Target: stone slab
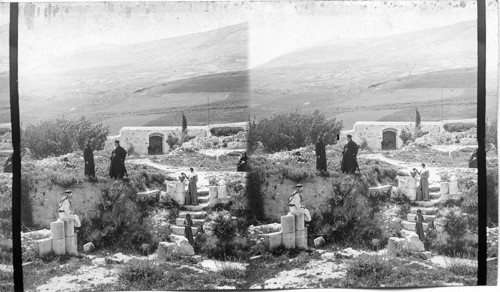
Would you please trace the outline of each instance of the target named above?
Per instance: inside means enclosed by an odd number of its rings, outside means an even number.
[[[459,181],[451,181],[449,185],[449,194],[452,195],[457,195],[459,193],[458,182]]]
[[[303,249],[307,248],[307,228],[305,228],[305,229],[297,231],[296,230],[295,237],[296,242],[295,244],[297,248],[301,248]]]
[[[284,233],[282,234],[283,246],[288,249],[292,249],[295,248],[296,244],[295,237],[295,233]]]
[[[449,182],[441,182],[440,185],[440,190],[441,194],[448,194],[449,192]]]
[[[56,254],[58,255],[62,255],[66,253],[65,242],[65,238],[60,239],[56,239],[52,238],[52,251]]]
[[[74,220],[70,218],[59,218],[58,221],[63,221],[64,223],[64,229],[65,237],[69,236],[73,236],[75,234],[74,229]]]
[[[415,206],[424,207],[430,207],[434,206],[439,205],[441,201],[438,199],[439,200],[422,201],[417,201],[413,203]]]
[[[166,192],[167,194],[171,194],[185,192],[186,190],[186,184],[185,182],[175,181],[168,181],[166,184]]]
[[[55,222],[51,222],[50,225],[51,235],[52,239],[63,239],[64,241],[65,234],[64,230],[65,230],[63,221],[53,221]]]
[[[183,211],[185,212],[180,212],[179,215],[180,218],[185,218],[187,213],[189,213],[192,219],[204,219],[206,216],[207,215],[205,211],[199,211],[187,212]]]
[[[37,244],[37,251],[39,256],[42,256],[51,252],[52,248],[52,238],[46,238],[44,239],[36,240],[35,243],[36,246]]]
[[[275,233],[271,233],[265,234],[263,235],[264,239],[266,245],[271,249],[277,248],[278,246],[282,245],[283,241],[282,233],[280,232],[273,232]]]
[[[185,192],[175,192],[177,193],[173,193],[169,194],[173,200],[177,202],[180,205],[178,206],[183,206],[185,204],[185,200],[186,194]]]
[[[70,254],[73,255],[77,254],[77,238],[74,234],[73,236],[69,236],[65,237],[65,250],[66,254]]]
[[[439,192],[431,192],[429,193],[429,197],[431,200],[435,200],[440,199],[441,195]]]
[[[405,194],[407,198],[411,201],[415,201],[416,197],[416,188],[407,188]]]
[[[434,215],[438,213],[438,208],[434,207],[411,207],[410,209],[410,213],[412,213],[416,214],[418,209],[420,209],[421,210],[423,215]]]
[[[281,216],[281,230],[283,234],[294,233],[295,231],[295,217],[292,215],[284,215],[286,216]]]
[[[208,203],[203,203],[205,204],[193,205],[184,205],[183,208],[184,210],[191,211],[201,211],[207,208],[208,207]]]
[[[227,188],[225,185],[223,186],[219,186],[218,189],[218,198],[220,199],[224,199],[228,197]]]
[[[294,220],[295,230],[304,230],[305,227],[304,222],[305,218],[304,213],[296,212],[289,212],[291,213],[289,214],[294,216]]]

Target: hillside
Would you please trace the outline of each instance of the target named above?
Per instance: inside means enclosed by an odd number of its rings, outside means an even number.
[[[9,40],[9,34],[8,36],[9,29],[8,25],[0,25],[0,123],[6,123],[10,122],[10,113],[9,80],[9,76],[8,72],[9,68],[9,50],[8,46]]]
[[[248,24],[242,23],[216,30],[167,39],[131,45],[91,48],[71,56],[63,57],[57,60],[51,60],[49,64],[21,64],[20,72],[21,112],[23,122],[32,122],[64,113],[68,116],[86,114],[94,121],[109,124],[113,133],[124,125],[135,126],[143,125],[159,117],[170,109],[179,107],[186,108],[206,103],[206,94],[190,94],[194,91],[185,88],[186,82],[198,78],[232,75],[236,72],[246,69],[248,57],[246,49]],[[216,89],[208,89],[198,82],[198,88],[194,92],[218,92],[212,97],[215,101],[231,93],[239,84],[231,84],[228,88],[223,84]],[[47,110],[39,112],[41,107]]]
[[[409,33],[378,38],[358,40],[336,40],[301,49],[270,61],[252,70],[250,77],[251,88],[250,101],[251,116],[259,116],[292,110],[298,107],[304,111],[320,108],[329,115],[344,120],[344,127],[349,129],[356,120],[413,120],[414,107],[418,106],[424,120],[438,120],[442,118],[470,118],[476,116],[476,66],[477,62],[476,25],[475,20],[449,26]],[[489,100],[496,105],[495,87],[491,86]],[[492,105],[488,114],[497,114]]]

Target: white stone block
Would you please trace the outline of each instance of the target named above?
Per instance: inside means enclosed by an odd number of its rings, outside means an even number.
[[[458,181],[451,181],[449,185],[449,194],[452,195],[457,195],[458,193]]]
[[[274,233],[264,234],[265,242],[267,246],[271,249],[273,249],[279,246],[283,243],[282,238],[282,233],[280,232],[276,232]]]
[[[185,192],[186,190],[186,184],[183,180],[183,182],[177,181],[170,181],[165,185],[167,185],[166,189],[166,193],[168,194],[172,194],[176,193]]]
[[[408,180],[407,184],[407,188],[412,189],[413,187],[413,189],[417,187],[417,182],[418,182],[417,178],[415,178],[409,177]]]
[[[285,216],[281,216],[281,229],[283,234],[294,233],[295,231],[295,217],[292,215],[287,215]]]
[[[35,243],[36,246],[37,244],[37,251],[39,256],[42,256],[49,253],[52,249],[52,238],[46,238],[44,239],[36,240]]]
[[[66,253],[65,242],[66,241],[65,238],[60,239],[56,239],[52,238],[52,250],[55,254],[60,255],[62,255]]]
[[[414,201],[415,201],[416,197],[416,188],[408,188],[406,191],[406,195],[409,200]]]
[[[295,248],[296,239],[295,238],[295,233],[283,233],[282,236],[283,244],[285,248],[290,249]]]
[[[77,254],[77,238],[74,234],[73,236],[69,236],[65,237],[65,250],[66,254],[70,254],[73,255]]]
[[[408,182],[406,177],[398,177],[398,188],[402,190],[406,189],[408,186]]]
[[[73,236],[74,234],[74,220],[70,218],[59,218],[58,221],[63,221],[64,223],[64,229],[65,237],[69,236]]]
[[[227,187],[225,185],[223,186],[219,186],[218,189],[218,198],[220,199],[224,199],[228,197],[227,191]]]
[[[179,192],[171,194],[172,199],[177,202],[180,206],[183,206],[185,203],[185,199],[186,193],[184,192]]]
[[[296,230],[304,230],[304,213],[296,212],[290,212],[290,214],[294,216],[295,231]]]
[[[449,193],[449,182],[441,182],[440,185],[440,191],[441,195],[445,195]]]
[[[65,231],[64,222],[62,221],[56,221],[50,223],[51,235],[52,239],[63,239],[64,241],[65,235],[64,229]]]
[[[296,231],[295,233],[296,247],[299,248],[307,248],[307,228],[304,228],[306,229]]]

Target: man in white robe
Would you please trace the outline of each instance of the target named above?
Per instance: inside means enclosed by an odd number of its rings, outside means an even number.
[[[78,215],[74,214],[70,210],[71,203],[69,199],[73,196],[71,190],[68,190],[64,192],[66,194],[60,201],[58,207],[59,216],[62,220],[63,219],[69,218],[74,220],[74,224],[75,228],[79,228],[81,225],[80,219],[79,219]]]
[[[311,221],[311,218],[310,211],[302,206],[301,202],[302,198],[301,193],[303,190],[303,186],[302,184],[298,184],[295,186],[295,190],[291,196],[289,200],[289,205],[290,211],[289,215],[294,212],[303,213],[304,215],[305,222],[307,222]]]

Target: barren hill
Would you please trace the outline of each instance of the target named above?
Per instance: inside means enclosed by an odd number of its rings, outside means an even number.
[[[298,107],[305,111],[320,108],[328,114],[344,120],[345,127],[350,128],[356,120],[412,120],[414,116],[414,108],[418,106],[424,120],[438,120],[442,118],[471,118],[476,116],[476,68],[477,62],[476,21],[469,21],[449,26],[378,38],[357,40],[336,40],[304,48],[279,57],[252,70],[250,77],[251,90],[250,101],[251,116],[259,116],[292,110]],[[496,102],[493,94],[490,99]]]

